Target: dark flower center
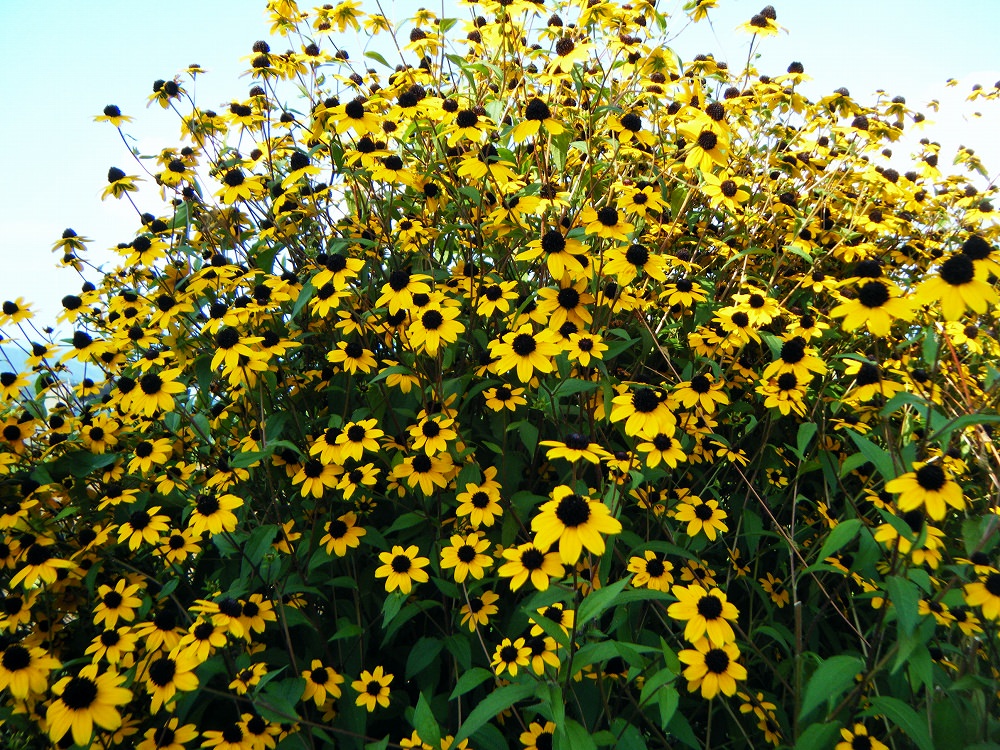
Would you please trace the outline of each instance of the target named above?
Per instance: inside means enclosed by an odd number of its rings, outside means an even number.
[[[562,308],[569,310],[576,308],[580,302],[580,294],[572,287],[567,287],[560,289],[557,295],[557,301]]]
[[[642,128],[642,121],[640,117],[633,113],[627,113],[621,117],[620,122],[623,128],[631,132],[639,132]]]
[[[506,663],[515,663],[519,654],[519,649],[512,645],[504,646],[500,651],[500,660]]]
[[[713,509],[707,503],[701,503],[695,506],[694,511],[696,517],[703,522],[708,521],[713,517],[714,513]]]
[[[709,130],[704,130],[698,135],[697,144],[702,150],[709,151],[716,147],[718,143],[718,136],[713,132]]]
[[[629,263],[638,267],[644,266],[648,262],[650,255],[647,248],[638,244],[632,244],[625,253],[625,258]]]
[[[961,253],[968,256],[973,260],[982,260],[988,257],[992,251],[992,247],[981,237],[977,235],[971,235],[962,245]]]
[[[467,128],[475,126],[479,119],[477,114],[474,111],[467,109],[458,112],[455,123],[461,128]]]
[[[312,683],[319,685],[324,685],[329,679],[329,675],[327,669],[324,667],[312,669],[309,676]]]
[[[544,563],[544,554],[534,547],[530,547],[521,554],[520,561],[523,567],[530,572],[541,568]]]
[[[104,595],[102,601],[106,608],[113,610],[121,606],[123,599],[122,595],[116,591],[111,591]]]
[[[476,557],[477,553],[474,547],[467,544],[464,544],[457,549],[456,554],[457,558],[463,563],[468,564],[472,562]]]
[[[693,377],[690,382],[690,387],[696,392],[700,394],[708,393],[711,389],[711,382],[708,377],[702,374]]]
[[[877,365],[866,362],[862,363],[857,374],[857,383],[859,386],[870,385],[881,382],[882,379],[880,369]]]
[[[470,501],[473,506],[478,509],[484,509],[488,507],[490,503],[490,498],[488,494],[480,490],[472,494]]]
[[[710,673],[719,674],[724,674],[729,666],[730,660],[728,654],[722,649],[715,648],[708,651],[705,655],[705,664]]]
[[[431,459],[424,454],[419,454],[413,458],[412,466],[415,472],[420,473],[426,473],[430,471],[433,465]]]
[[[0,657],[0,663],[8,672],[15,672],[29,666],[31,662],[31,656],[29,651],[21,645],[15,644],[5,648]]]
[[[658,558],[654,558],[646,561],[646,572],[652,577],[657,578],[663,575],[666,569],[663,561]]]
[[[129,519],[129,523],[134,531],[141,531],[149,525],[151,519],[148,513],[144,511],[137,511],[132,513]]]
[[[204,516],[210,516],[220,510],[220,505],[218,499],[211,495],[202,494],[197,497],[196,504],[197,512]]]
[[[714,620],[719,619],[723,611],[723,605],[721,600],[715,595],[709,594],[702,597],[697,604],[697,612],[706,620]]]
[[[973,280],[975,273],[974,263],[972,259],[968,254],[961,253],[951,255],[941,266],[940,271],[941,278],[950,285],[955,286],[960,286],[968,283]]]
[[[369,681],[366,687],[366,693],[372,696],[377,696],[381,694],[382,688],[381,683],[375,680],[371,680],[373,681]]]
[[[523,333],[515,336],[512,342],[512,349],[518,356],[525,357],[529,355],[536,350],[536,341],[532,335]]]
[[[322,475],[324,468],[323,464],[318,460],[314,459],[310,459],[303,465],[303,470],[307,478],[314,479]]]
[[[153,395],[158,394],[162,386],[162,380],[157,374],[147,374],[140,379],[139,384],[143,392],[147,395]]]
[[[591,516],[591,511],[590,506],[587,500],[578,494],[570,494],[560,500],[555,510],[555,515],[564,526],[569,527],[576,527],[585,524]]]
[[[744,311],[738,311],[732,314],[731,320],[735,326],[742,328],[749,326],[749,316]]]
[[[97,698],[98,692],[96,683],[87,677],[75,676],[67,684],[62,693],[61,700],[68,708],[74,711],[81,711],[90,707]]]
[[[939,491],[946,483],[947,479],[944,470],[936,463],[934,464],[926,464],[916,471],[916,479],[918,484],[924,489],[930,491]]]
[[[632,395],[632,405],[636,412],[641,413],[650,413],[656,410],[660,404],[660,400],[655,392],[649,388],[642,387],[634,391]]]
[[[570,433],[564,440],[566,446],[571,449],[576,450],[585,450],[588,448],[590,441],[586,436],[579,433]]]
[[[536,97],[531,100],[527,105],[525,111],[525,118],[528,120],[542,121],[551,117],[551,111],[547,104],[542,100]]]
[[[542,238],[541,243],[542,249],[548,253],[555,253],[562,252],[566,246],[566,240],[562,233],[556,230],[548,231]]]
[[[163,657],[154,661],[149,667],[149,680],[159,687],[163,687],[169,684],[173,679],[176,673],[176,663],[171,659],[167,657]]]
[[[438,310],[427,310],[421,317],[421,322],[425,329],[430,330],[435,330],[439,328],[445,320]]]
[[[988,593],[989,593],[994,597],[1000,597],[1000,573],[991,573],[983,583]]]
[[[778,388],[783,391],[787,391],[795,389],[798,385],[797,376],[793,373],[783,373],[778,377],[777,382]]]
[[[576,45],[571,38],[563,36],[557,42],[555,48],[556,53],[560,56],[566,56],[573,52]]]
[[[350,527],[343,521],[338,519],[330,522],[328,532],[333,539],[339,539],[344,537]]]
[[[618,223],[619,217],[617,210],[612,207],[606,206],[598,210],[597,217],[601,224],[610,227],[614,226]]]
[[[388,283],[391,289],[397,292],[401,291],[407,287],[409,283],[411,274],[409,270],[396,270],[391,273],[388,280]]]

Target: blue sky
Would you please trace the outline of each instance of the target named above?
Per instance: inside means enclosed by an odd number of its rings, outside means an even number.
[[[54,323],[61,297],[78,290],[81,282],[71,271],[58,269],[51,247],[67,226],[94,240],[88,254],[92,259],[108,258],[106,248],[131,239],[139,221],[126,201],[99,200],[109,166],[137,172],[127,149],[112,126],[92,120],[110,102],[136,118],[127,128],[144,154],[180,144],[177,117],[146,102],[155,78],[169,79],[192,62],[210,71],[197,83],[197,99],[202,106],[217,107],[246,93],[251,79],[240,77],[253,42],[268,35],[263,0],[87,0],[50,0],[43,4],[0,0],[0,44],[5,54],[5,71],[0,86],[8,110],[0,121],[5,173],[0,185],[0,253],[6,273],[0,274],[0,301],[22,296],[34,306],[38,326]],[[762,72],[781,74],[793,60],[802,62],[812,79],[805,92],[815,98],[845,85],[857,100],[867,102],[878,87],[906,97],[909,105],[921,110],[931,98],[943,103],[930,136],[953,148],[958,142],[973,146],[995,173],[1000,171],[1000,111],[964,103],[973,82],[991,87],[1000,77],[995,35],[1000,25],[1000,1],[970,0],[945,4],[937,0],[840,0],[830,3],[807,0],[777,0],[778,22],[790,32],[764,41],[757,65]],[[747,57],[749,37],[734,29],[761,9],[764,0],[720,0],[711,24],[687,28],[673,46],[686,59],[708,52],[739,70]],[[440,1],[382,0],[387,15],[404,18],[423,5],[440,10]],[[682,0],[658,0],[659,8],[677,12],[678,30],[683,26]],[[147,182],[148,201],[138,203],[143,210],[159,205],[155,187]],[[444,14],[471,12],[448,0]],[[343,45],[358,56],[363,39]],[[945,88],[947,78],[959,79],[959,87]],[[285,50],[284,42],[274,41],[275,50]],[[980,108],[987,117],[970,116]]]

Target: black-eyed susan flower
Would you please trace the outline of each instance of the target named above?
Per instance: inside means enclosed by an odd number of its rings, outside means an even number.
[[[432,356],[437,355],[442,345],[446,345],[457,341],[459,335],[465,330],[465,326],[457,320],[461,310],[453,306],[433,306],[423,310],[410,324],[407,328],[407,336],[411,345],[416,349],[425,351]]]
[[[142,440],[137,443],[133,451],[133,457],[128,464],[128,472],[133,473],[147,474],[155,466],[163,465],[168,459],[173,450],[173,442],[168,438],[160,438],[152,441]]]
[[[869,734],[867,729],[862,723],[856,723],[851,730],[843,728],[839,731],[844,740],[836,745],[835,750],[888,750],[888,747],[882,742]]]
[[[682,498],[682,502],[676,508],[675,519],[688,524],[686,531],[689,537],[702,533],[711,541],[715,541],[718,533],[730,530],[724,521],[728,514],[719,508],[718,501],[712,499],[705,501],[694,495],[689,494]]]
[[[605,254],[605,263],[600,271],[606,276],[614,277],[617,283],[624,286],[629,284],[641,274],[660,281],[666,281],[666,269],[667,261],[665,257],[653,252],[644,244],[634,243],[627,246],[612,249]]]
[[[551,500],[539,506],[539,514],[532,519],[531,528],[535,533],[534,545],[539,549],[547,549],[558,542],[559,555],[562,562],[570,565],[576,563],[584,549],[596,555],[602,555],[605,549],[605,544],[602,534],[616,534],[621,532],[622,524],[611,516],[609,508],[603,503],[578,494],[569,486],[561,485],[552,490]]]
[[[379,558],[383,564],[377,568],[375,574],[376,578],[385,578],[385,588],[388,593],[398,589],[405,594],[410,594],[413,582],[426,582],[429,578],[427,572],[422,569],[430,563],[428,558],[419,556],[419,548],[415,545],[411,545],[405,549],[398,545],[394,545],[391,551],[379,553]]]
[[[151,697],[151,711],[155,713],[175,699],[177,692],[189,692],[198,688],[199,681],[193,670],[201,663],[194,655],[189,654],[167,655],[154,655],[146,662],[142,671],[146,675],[145,682],[146,689]]]
[[[384,432],[377,427],[378,422],[375,418],[346,423],[343,428],[334,438],[335,445],[340,446],[340,456],[345,459],[361,460],[364,451],[378,452],[379,448],[378,439],[384,436]],[[310,453],[318,452],[314,446],[310,449]],[[330,460],[337,460],[337,456],[329,455]]]
[[[668,616],[673,619],[688,623],[685,627],[685,638],[694,644],[706,636],[709,643],[718,645],[732,642],[735,638],[735,634],[729,621],[735,621],[739,614],[737,607],[728,601],[725,594],[717,588],[707,589],[700,584],[693,584],[687,587],[678,585],[674,586],[672,592],[679,600],[668,607]]]
[[[146,510],[137,510],[131,513],[126,522],[118,528],[118,544],[128,542],[129,549],[136,551],[143,542],[154,546],[160,543],[162,535],[169,531],[169,516],[157,513],[162,506],[153,506]]]
[[[207,532],[210,536],[235,530],[238,520],[233,511],[243,506],[243,500],[239,497],[230,493],[217,496],[212,493],[201,493],[191,500],[192,509],[187,526],[195,535],[200,536]]]
[[[492,355],[498,358],[496,365],[497,373],[503,373],[515,368],[520,382],[527,382],[531,380],[536,370],[543,373],[551,372],[553,368],[552,358],[560,352],[561,346],[555,342],[555,333],[550,329],[533,332],[531,323],[525,323],[516,330],[503,335],[502,340],[489,342]]]
[[[433,495],[435,486],[443,489],[447,486],[451,472],[454,466],[450,453],[442,453],[432,456],[421,453],[407,458],[393,468],[392,476],[397,479],[405,479],[408,487],[413,488],[418,487],[426,495]]]
[[[525,405],[527,402],[523,395],[525,390],[524,388],[517,388],[513,389],[506,385],[501,385],[495,387],[484,389],[483,394],[487,407],[498,412],[508,410],[512,412],[516,411],[517,407]]]
[[[493,566],[493,560],[489,555],[483,554],[490,546],[490,541],[477,533],[473,533],[466,536],[454,535],[449,540],[450,544],[442,549],[441,556],[441,569],[453,569],[453,576],[456,582],[461,583],[470,575],[476,579],[482,579],[487,568]]]
[[[570,334],[568,342],[564,344],[564,349],[570,361],[576,363],[582,367],[591,367],[591,360],[602,360],[604,353],[610,348],[603,342],[603,338],[599,334],[587,332],[576,332]]]
[[[674,580],[672,572],[674,565],[666,560],[664,556],[651,550],[646,550],[642,557],[632,556],[629,560],[627,570],[635,574],[632,580],[632,584],[637,587],[643,587],[659,591],[669,592]]]
[[[995,569],[988,573],[981,574],[978,581],[965,585],[963,592],[965,603],[971,607],[979,607],[983,617],[988,620],[1000,620],[1000,574]]]
[[[960,485],[953,480],[945,466],[940,462],[917,462],[913,464],[914,471],[902,475],[886,483],[885,488],[887,492],[900,495],[895,502],[903,513],[923,506],[928,516],[934,520],[940,520],[944,518],[949,505],[957,510],[962,510],[967,506]]]
[[[747,669],[736,661],[740,658],[740,651],[734,643],[729,642],[719,645],[711,643],[708,638],[702,638],[693,644],[695,649],[686,649],[678,652],[678,659],[687,666],[682,673],[688,681],[688,691],[693,692],[700,689],[702,697],[710,700],[720,693],[726,696],[733,696],[736,691],[736,682],[747,680]]]
[[[543,258],[550,274],[553,279],[561,279],[568,274],[572,280],[584,277],[584,268],[578,257],[587,253],[587,247],[577,240],[569,237],[557,229],[551,229],[544,233],[541,238],[528,243],[527,249],[522,251],[515,257],[519,260],[527,261]]]
[[[532,543],[526,543],[503,551],[502,556],[508,561],[497,570],[501,577],[511,578],[510,589],[514,592],[528,581],[539,591],[548,590],[550,578],[561,578],[564,572],[558,552],[544,552]]]
[[[716,174],[703,172],[701,190],[707,196],[714,207],[723,207],[734,213],[738,212],[742,204],[749,200],[750,194],[745,188],[746,182],[740,177],[723,172]]]
[[[348,372],[353,375],[359,372],[366,374],[370,373],[377,365],[376,361],[371,350],[364,347],[361,343],[354,341],[348,342],[340,341],[334,350],[328,353],[327,361],[341,366]]]
[[[568,634],[572,630],[575,619],[575,610],[567,609],[564,603],[560,602],[555,603],[539,608],[534,615],[529,615],[529,621],[533,623],[530,632],[532,636],[540,635],[546,631],[538,624],[541,618],[559,626],[563,633]]]
[[[98,665],[92,664],[81,668],[77,675],[63,677],[51,688],[55,698],[49,702],[46,713],[49,737],[56,743],[70,732],[75,745],[89,746],[95,725],[108,730],[114,730],[121,726],[122,720],[118,707],[129,703],[133,694],[127,689],[121,686],[126,678],[111,669],[98,675]]]
[[[259,684],[261,679],[267,674],[267,665],[263,663],[256,663],[239,670],[234,678],[229,685],[229,689],[233,690],[239,695],[245,695],[254,687]]]
[[[499,599],[498,595],[491,591],[485,591],[478,595],[469,594],[467,603],[462,605],[460,612],[462,616],[461,624],[467,626],[471,633],[479,627],[488,625],[490,617],[498,612],[496,603]]]
[[[921,282],[913,293],[914,301],[924,304],[938,302],[946,321],[958,320],[968,308],[978,314],[984,314],[990,306],[1000,305],[1000,294],[985,280],[977,275],[976,266],[971,256],[962,251],[951,255],[941,264],[936,275]]]
[[[380,295],[375,303],[376,307],[387,306],[390,314],[394,314],[402,310],[406,310],[413,306],[413,294],[427,294],[431,291],[430,286],[425,282],[430,281],[430,277],[424,274],[412,274],[408,268],[393,271],[389,274],[387,283],[382,287]]]
[[[722,391],[726,384],[724,380],[716,380],[711,374],[701,374],[692,376],[691,380],[679,383],[671,394],[671,400],[688,409],[698,407],[703,411],[710,414],[715,412],[718,406],[728,404],[730,398]]]
[[[195,620],[170,653],[193,658],[197,664],[204,663],[217,649],[225,647],[227,640],[227,634],[224,628],[204,618],[200,617]]]
[[[913,319],[915,312],[910,302],[898,295],[898,287],[887,280],[879,278],[872,278],[865,281],[857,288],[855,298],[837,305],[830,312],[831,317],[842,317],[845,330],[852,331],[864,326],[875,336],[888,336],[894,320],[908,321]]]
[[[322,497],[326,489],[333,489],[339,482],[339,478],[343,470],[340,466],[333,464],[324,464],[316,459],[308,459],[301,466],[292,480],[293,485],[302,484],[300,494],[304,497],[311,496],[318,499]]]
[[[658,433],[672,435],[677,425],[676,418],[667,405],[665,395],[661,390],[646,386],[637,386],[631,390],[612,398],[613,406],[610,417],[612,422],[625,421],[625,431],[627,435],[654,435]]]
[[[100,602],[94,611],[94,624],[99,626],[103,623],[105,628],[114,628],[119,619],[125,622],[131,622],[135,619],[136,611],[142,604],[142,600],[138,595],[142,588],[141,584],[130,584],[124,579],[119,579],[113,588],[105,584],[98,587],[97,592]]]
[[[143,740],[136,745],[136,750],[185,750],[198,736],[198,731],[194,724],[180,725],[180,718],[172,717],[161,725],[149,728],[143,735]]]
[[[448,450],[449,443],[457,438],[457,434],[453,427],[455,423],[454,419],[439,417],[426,417],[418,423],[410,427],[408,431],[413,440],[412,445],[413,450],[423,450],[427,455],[432,456]]]
[[[596,465],[603,459],[609,458],[611,454],[599,445],[593,442],[586,436],[579,433],[569,433],[562,441],[548,440],[540,441],[539,445],[547,447],[546,458],[551,461],[557,458],[562,458],[572,463],[583,460]]]
[[[553,746],[553,739],[556,728],[555,722],[550,721],[546,721],[544,725],[537,722],[531,722],[525,731],[520,734],[519,739],[523,746],[524,750],[550,750]]]
[[[335,488],[343,492],[344,500],[350,500],[358,490],[363,491],[367,488],[374,487],[377,482],[380,471],[374,464],[370,463],[354,467],[345,471]]]
[[[654,468],[662,462],[672,468],[676,468],[679,462],[686,460],[686,455],[680,443],[675,437],[662,433],[656,433],[637,445],[636,450],[644,455],[644,462],[647,467]]]
[[[306,701],[312,700],[315,704],[319,709],[330,698],[335,699],[340,698],[342,694],[340,685],[344,683],[344,677],[331,667],[325,666],[321,660],[313,659],[309,668],[300,673],[305,682],[301,699]]]
[[[499,503],[500,497],[499,486],[491,482],[481,484],[467,483],[464,492],[458,494],[456,500],[460,503],[455,513],[459,518],[467,516],[473,528],[486,527],[492,526],[497,518],[501,516],[503,511]]]
[[[59,661],[53,657],[43,648],[25,643],[9,643],[0,653],[0,690],[6,689],[16,700],[27,700],[30,696],[39,697],[45,694],[48,687],[48,677],[51,671],[57,669],[61,666]]]
[[[376,705],[388,708],[389,702],[390,690],[389,686],[395,676],[385,672],[383,666],[378,666],[370,672],[366,670],[361,673],[358,680],[352,682],[352,687],[358,694],[356,701],[356,706],[364,706],[368,712],[374,712]]]
[[[512,137],[516,143],[521,143],[530,137],[536,136],[542,127],[551,135],[558,135],[564,132],[565,128],[561,122],[553,117],[549,106],[542,98],[534,97],[527,102],[524,112],[524,118],[513,128]]]
[[[593,295],[586,291],[587,285],[587,279],[579,279],[574,283],[567,277],[561,281],[559,289],[547,288],[540,289],[538,293],[537,310],[547,319],[549,328],[558,329],[567,321],[572,321],[577,327],[589,324],[592,320],[592,316],[587,307],[595,301]]]
[[[213,750],[253,750],[254,746],[240,722],[232,721],[223,724],[223,729],[203,730],[202,735],[202,742],[201,747]]]
[[[504,638],[497,647],[491,660],[491,665],[498,676],[506,672],[513,676],[517,676],[518,668],[528,666],[531,652],[525,644],[525,638],[518,638],[513,641],[509,638]]]

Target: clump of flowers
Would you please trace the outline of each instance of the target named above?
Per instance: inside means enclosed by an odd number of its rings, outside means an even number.
[[[271,29],[287,53],[258,40],[249,55],[249,90],[210,110],[187,89],[200,67],[156,83],[149,101],[180,117],[181,145],[109,171],[103,197],[141,206],[141,230],[118,245],[118,263],[94,269],[83,236],[68,228],[53,248],[88,280],[64,290],[61,335],[48,335],[23,297],[2,302],[0,385],[0,721],[9,746],[181,748],[442,747],[702,747],[723,736],[731,746],[980,746],[998,733],[996,639],[1000,625],[997,417],[998,226],[994,190],[972,151],[957,154],[963,174],[943,176],[936,143],[922,142],[904,172],[889,162],[891,146],[924,118],[898,97],[864,104],[842,89],[813,102],[800,91],[802,63],[775,74],[705,56],[684,62],[666,44],[678,28],[710,19],[716,0],[694,0],[673,17],[647,2],[467,2],[469,21],[420,10],[399,26],[353,0],[308,9],[291,0],[268,0]],[[782,30],[770,5],[740,26],[755,48]],[[120,130],[133,120],[111,104],[97,118]],[[985,102],[1000,98],[996,87],[974,91]],[[347,29],[376,41],[362,48]]]

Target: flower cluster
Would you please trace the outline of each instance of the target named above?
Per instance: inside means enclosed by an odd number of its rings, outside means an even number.
[[[399,27],[353,0],[306,10],[292,0],[267,0],[272,29],[291,49],[252,44],[248,94],[208,110],[187,89],[200,67],[155,83],[150,100],[180,117],[182,145],[110,170],[103,197],[149,208],[106,269],[87,260],[87,239],[69,228],[54,245],[61,262],[88,280],[62,298],[62,342],[37,325],[24,298],[3,302],[0,389],[0,721],[12,742],[103,748],[454,747],[701,746],[722,735],[735,744],[876,747],[903,733],[918,746],[986,743],[996,728],[996,638],[1000,624],[1000,458],[996,446],[1000,227],[981,163],[964,148],[955,161],[966,175],[942,175],[937,144],[924,140],[904,173],[891,166],[892,146],[924,119],[899,97],[863,104],[842,89],[813,102],[801,92],[802,63],[774,76],[703,55],[684,63],[665,43],[680,27],[710,18],[716,0],[692,0],[674,17],[647,2],[509,0],[460,3],[467,20],[421,10]],[[770,5],[740,27],[754,49],[782,29]],[[354,41],[348,32],[387,42],[399,64]],[[97,118],[120,130],[131,120],[112,104]],[[1000,97],[997,87],[973,92],[987,103]]]

